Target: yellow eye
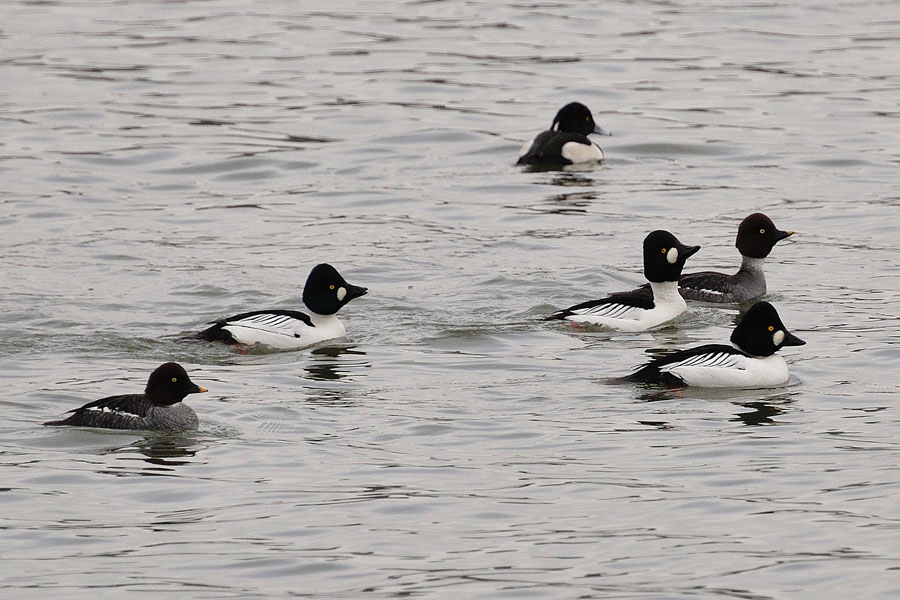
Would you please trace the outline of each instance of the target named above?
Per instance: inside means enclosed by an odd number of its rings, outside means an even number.
[[[173,383],[178,381],[178,378],[177,377],[173,377],[171,380]]]
[[[759,230],[760,234],[765,234],[765,230],[764,228]]]
[[[586,117],[585,120],[587,122],[589,122],[590,121],[590,117]]]
[[[661,251],[662,254],[664,254],[668,251],[667,250],[666,248],[662,248]]]
[[[768,331],[774,331],[774,327],[770,325],[769,327],[768,325]]]
[[[336,289],[334,284],[330,284],[332,285],[329,285],[329,289],[332,290]]]

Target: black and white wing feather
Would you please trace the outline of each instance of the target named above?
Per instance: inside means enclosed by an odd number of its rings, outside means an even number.
[[[143,429],[146,424],[145,420],[148,416],[152,406],[151,401],[143,394],[120,395],[103,398],[84,405],[71,411],[73,414],[63,420],[45,423],[47,425],[60,425],[83,426],[119,429]]]
[[[685,350],[678,351],[654,359],[630,375],[621,378],[616,381],[629,382],[658,383],[669,385],[682,386],[690,382],[685,380],[685,373],[719,372],[726,373],[734,370],[738,371],[743,370],[748,356],[731,346],[719,344],[709,344]]]
[[[234,337],[227,327],[231,326],[268,333],[268,334],[295,337],[298,321],[308,327],[314,327],[312,321],[308,315],[300,311],[286,310],[262,310],[238,314],[232,317],[214,322],[212,326],[196,335],[201,338],[210,341],[221,341],[232,344],[243,342]]]
[[[554,313],[545,319],[549,320],[556,320],[582,316],[618,319],[628,319],[633,314],[641,311],[652,310],[655,306],[652,292],[649,287],[645,288],[640,288],[626,292],[616,293],[601,299],[584,302]]]
[[[707,302],[719,302],[728,301],[734,294],[736,285],[731,277],[720,273],[709,271],[684,274],[679,280],[679,290],[684,299]]]

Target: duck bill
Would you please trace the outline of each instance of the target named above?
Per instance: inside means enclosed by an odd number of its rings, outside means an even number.
[[[207,388],[201,387],[203,386],[194,385],[194,388],[188,393],[203,393],[208,392]]]
[[[776,243],[792,235],[794,232],[789,230],[787,231],[782,231],[780,230],[776,232]]]
[[[701,246],[682,246],[679,250],[679,258],[683,261],[690,257],[696,253],[701,249]]]
[[[606,136],[612,136],[612,133],[607,130],[606,130],[599,125],[595,124],[595,129],[594,127],[593,133]]]
[[[789,332],[785,331],[785,337],[781,345],[784,346],[798,346],[805,345],[806,342]]]
[[[348,284],[345,286],[346,292],[344,299],[344,303],[348,302],[353,299],[367,294],[368,290],[367,288]]]

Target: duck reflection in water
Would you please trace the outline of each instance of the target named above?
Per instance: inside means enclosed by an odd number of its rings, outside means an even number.
[[[176,467],[194,463],[193,457],[204,448],[196,437],[188,436],[175,432],[152,432],[139,439],[125,445],[104,449],[103,454],[114,455],[124,463],[128,462],[133,464],[135,460],[145,462],[153,466],[144,466],[137,468],[128,468],[122,469],[122,465],[117,465],[115,469],[103,471],[116,476],[128,475],[138,475],[157,476],[164,472],[171,471]]]
[[[367,355],[364,351],[357,350],[356,346],[338,345],[330,345],[314,349],[311,353],[312,361],[304,367],[308,378],[317,381],[336,381],[356,374],[365,373],[359,367],[369,367],[372,365],[367,361],[353,360],[354,357]]]
[[[742,422],[746,425],[753,426],[779,424],[772,418],[785,413],[784,405],[794,402],[790,394],[780,394],[774,396],[763,398],[757,401],[736,403],[743,408],[750,409],[750,412],[742,412],[736,413],[735,417],[731,421],[738,422]]]
[[[583,214],[596,198],[595,192],[573,192],[569,193],[555,195],[550,197],[540,205],[533,207],[533,211],[548,214]]]
[[[738,412],[729,420],[733,422],[740,422],[749,426],[776,425],[780,423],[774,418],[785,413],[787,405],[794,403],[793,394],[779,394],[761,398],[757,400],[747,400],[735,401],[731,398],[732,404],[740,409],[750,409]],[[685,393],[690,388],[666,389],[655,389],[649,388],[641,391],[638,397],[639,401],[651,403],[672,400],[685,400]],[[722,398],[722,392],[716,391],[711,395],[705,392],[701,392],[702,398],[694,398],[695,401],[708,400],[712,401]],[[663,421],[638,421],[643,424],[655,426],[659,428],[666,428],[667,422]],[[692,394],[698,390],[689,390]]]

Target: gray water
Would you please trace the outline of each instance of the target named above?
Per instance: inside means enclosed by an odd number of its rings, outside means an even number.
[[[899,240],[900,21],[897,2],[706,3],[702,2],[306,2],[122,2],[4,2],[0,8],[0,333],[2,491],[0,498],[1,595],[11,598],[145,596],[159,597],[696,598],[897,598],[900,594]],[[642,283],[640,242],[650,229],[669,228],[685,243],[704,245],[687,269],[737,269],[733,238],[740,219],[758,210],[794,233],[767,260],[769,299],[806,346],[783,349],[792,381],[771,391],[671,391],[603,383],[646,359],[646,350],[726,341],[739,307],[698,305],[677,325],[640,335],[579,329],[538,320],[552,310]],[[325,260],[371,292],[341,311],[349,338],[310,351],[238,354],[225,347],[178,343],[211,319],[255,308],[297,308],[308,269]],[[201,430],[179,436],[42,428],[41,423],[102,395],[141,391],[150,369],[176,359],[208,393],[186,399],[201,417]],[[513,166],[517,150],[572,99],[586,103],[613,137],[600,139],[609,160],[592,170],[532,172]]]

